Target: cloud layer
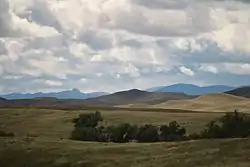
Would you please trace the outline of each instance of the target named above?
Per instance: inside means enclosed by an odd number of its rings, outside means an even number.
[[[52,91],[70,89],[75,87],[87,92],[92,91],[113,91],[132,88],[144,88],[181,82],[205,85],[212,84],[243,85],[250,84],[250,17],[249,4],[242,1],[212,1],[182,0],[178,1],[168,0],[98,0],[92,1],[84,0],[0,0],[0,92],[19,92]]]

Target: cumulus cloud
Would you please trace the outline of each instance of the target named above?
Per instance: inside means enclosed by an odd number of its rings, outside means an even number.
[[[53,86],[61,86],[64,84],[62,82],[56,81],[46,80],[45,83],[46,85]]]
[[[200,70],[207,72],[210,72],[215,74],[219,72],[218,71],[216,67],[212,65],[202,64],[200,68]]]
[[[6,0],[2,0],[0,3],[0,37],[11,36],[13,32],[11,32],[13,21],[12,23],[12,18],[11,13],[9,9],[9,2]]]
[[[194,71],[193,71],[190,69],[183,66],[179,68],[182,73],[189,76],[194,76],[195,75]]]
[[[214,1],[182,0],[178,1],[170,0],[157,0],[153,1],[145,0],[97,0],[93,1],[85,0],[65,0],[61,1],[41,0],[1,0],[0,6],[0,87],[3,92],[18,91],[45,91],[78,88],[84,91],[113,91],[132,88],[144,88],[181,82],[200,84],[224,84],[237,85],[243,83],[248,83],[250,58],[250,42],[249,25],[250,15],[249,9],[250,4],[237,1]],[[237,82],[230,78],[237,78]]]

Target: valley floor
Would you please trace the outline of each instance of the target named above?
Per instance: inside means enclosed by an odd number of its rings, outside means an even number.
[[[250,139],[211,140],[190,141],[182,142],[154,143],[147,144],[135,143],[120,144],[108,143],[97,143],[73,141],[68,139],[73,128],[72,119],[77,117],[81,113],[91,111],[70,111],[38,109],[0,109],[0,130],[14,133],[16,137],[10,138],[0,137],[0,167],[21,167],[25,166],[30,167],[250,167]],[[169,112],[137,111],[116,110],[108,111],[104,110],[100,111],[106,120],[105,124],[115,124],[125,122],[136,124],[143,124],[147,123],[154,124],[164,124],[174,120],[178,121],[187,128],[188,132],[197,132],[204,128],[205,124],[214,119],[220,117],[223,113],[191,113],[186,112],[180,113]]]
[[[39,138],[16,138],[12,139],[2,138],[0,141],[0,166],[7,167],[20,167],[24,166],[35,167],[87,167],[249,167],[250,161],[250,139],[218,140],[190,141],[186,142],[170,143],[140,144],[136,143],[120,144],[114,144],[79,142],[67,140],[37,139]]]

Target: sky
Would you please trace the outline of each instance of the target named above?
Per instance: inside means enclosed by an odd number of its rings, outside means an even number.
[[[76,88],[84,92],[102,91],[107,92],[137,88],[143,89],[158,86],[179,83],[190,83],[198,85],[210,85],[219,84],[237,86],[250,85],[250,1],[244,0],[223,0],[118,0],[0,0],[0,93],[17,92],[57,91]]]

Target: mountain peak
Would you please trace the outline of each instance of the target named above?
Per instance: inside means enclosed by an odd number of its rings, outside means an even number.
[[[79,89],[75,88],[74,88],[70,91],[79,93],[81,91]]]

